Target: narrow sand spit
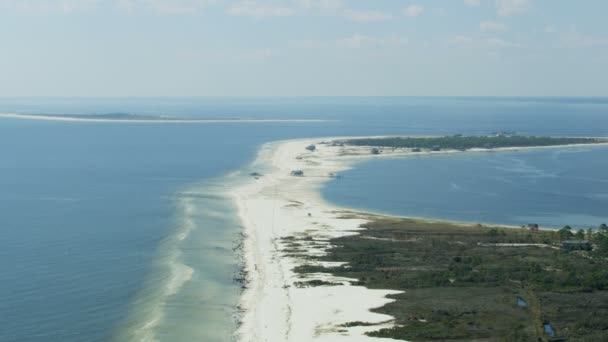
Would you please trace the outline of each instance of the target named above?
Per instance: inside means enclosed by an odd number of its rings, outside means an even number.
[[[270,169],[264,175],[235,189],[233,195],[244,227],[245,239],[244,245],[245,267],[247,274],[247,288],[241,299],[240,307],[243,311],[242,323],[237,335],[240,341],[364,341],[381,340],[366,336],[365,332],[392,326],[392,317],[371,312],[370,309],[379,307],[392,301],[385,296],[399,292],[388,290],[372,290],[350,284],[349,279],[338,278],[328,274],[308,274],[303,276],[294,272],[296,266],[315,263],[301,256],[326,253],[329,238],[354,234],[366,220],[366,215],[355,213],[328,203],[321,198],[320,190],[324,183],[330,180],[332,175],[347,170],[358,161],[373,158],[397,157],[411,155],[481,152],[487,149],[471,150],[467,152],[447,151],[415,153],[408,149],[385,149],[381,155],[372,155],[368,147],[337,146],[321,143],[343,138],[295,140],[265,144],[259,152],[256,165],[268,165]],[[301,287],[295,283],[310,280],[321,280],[335,284],[331,286]],[[303,244],[295,251],[285,238],[308,238],[297,242]],[[342,327],[344,323],[357,321],[376,324],[372,326]],[[291,176],[292,170],[303,170],[304,177]],[[318,150],[311,152],[305,148],[311,144],[316,144]],[[525,148],[506,148],[493,150],[520,150]]]
[[[102,118],[94,116],[90,117],[92,118],[49,115],[14,114],[14,113],[0,113],[0,118],[33,120],[52,121],[74,122],[109,123],[280,123],[291,122],[295,123],[314,122],[323,122],[328,120],[314,119],[232,119],[173,119],[160,117],[157,119],[150,119],[146,118],[138,119],[120,119]]]
[[[234,193],[242,221],[245,227],[245,260],[248,273],[248,288],[243,295],[240,307],[245,310],[239,334],[240,341],[361,341],[373,340],[362,333],[379,327],[342,328],[340,324],[356,321],[380,323],[390,321],[392,317],[369,312],[370,308],[379,307],[391,301],[384,296],[397,291],[369,290],[363,287],[351,286],[348,279],[337,278],[327,274],[316,274],[305,279],[293,272],[293,268],[307,262],[301,258],[285,255],[286,242],[282,238],[294,236],[312,237],[305,254],[324,253],[329,238],[351,234],[363,223],[363,219],[341,219],[340,209],[327,203],[321,199],[319,191],[324,182],[329,180],[329,174],[345,170],[350,166],[338,156],[339,148],[320,144],[317,151],[311,152],[305,149],[312,141],[299,140],[268,144],[263,147],[258,157],[272,166],[272,170],[257,180],[238,189]],[[343,285],[300,288],[293,283],[313,279],[324,280]],[[294,177],[289,174],[296,169],[304,170],[304,177]]]

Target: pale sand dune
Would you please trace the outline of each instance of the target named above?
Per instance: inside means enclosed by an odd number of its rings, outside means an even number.
[[[300,122],[323,122],[328,120],[312,119],[172,119],[159,117],[158,119],[149,119],[145,118],[139,119],[125,119],[115,118],[117,119],[94,117],[89,118],[64,116],[42,115],[19,114],[7,113],[0,113],[0,118],[15,119],[37,120],[50,121],[77,122],[116,123],[199,123],[263,123]]]
[[[371,312],[370,309],[382,306],[390,301],[386,296],[397,291],[381,290],[371,290],[350,284],[347,279],[340,279],[327,274],[308,275],[304,280],[293,271],[294,267],[308,262],[300,258],[286,255],[284,237],[309,236],[315,239],[305,246],[303,252],[310,255],[324,253],[329,238],[353,234],[365,220],[365,214],[355,214],[349,211],[349,218],[341,218],[347,209],[337,207],[323,200],[320,195],[320,188],[331,179],[327,175],[349,169],[355,162],[370,158],[384,158],[431,154],[486,152],[501,150],[520,150],[526,148],[478,149],[465,152],[449,151],[413,153],[408,149],[385,149],[381,155],[371,155],[369,147],[349,147],[332,146],[318,143],[339,138],[295,140],[266,144],[259,152],[256,165],[272,165],[272,170],[262,177],[237,188],[233,192],[244,227],[246,237],[244,245],[245,263],[248,274],[248,287],[242,297],[240,306],[243,311],[242,324],[237,334],[240,341],[360,341],[383,340],[365,336],[364,332],[390,326],[392,317]],[[316,279],[339,283],[343,285],[301,288],[294,286],[294,282]],[[341,324],[356,321],[377,323],[373,326],[343,328]],[[289,172],[297,169],[304,170],[304,177],[292,177]],[[310,152],[304,148],[312,143],[317,143],[318,151]],[[325,248],[313,248],[313,245],[325,245]]]
[[[319,187],[328,180],[327,173],[345,170],[349,165],[335,157],[339,148],[320,146],[318,152],[309,152],[304,149],[311,142],[299,140],[266,145],[259,156],[273,165],[273,171],[260,179],[238,189],[234,193],[245,228],[246,238],[245,243],[246,267],[249,272],[248,289],[243,295],[241,306],[245,311],[239,336],[242,341],[367,341],[372,339],[362,334],[377,327],[341,328],[340,324],[355,321],[361,321],[378,323],[390,321],[391,317],[370,312],[370,308],[379,307],[390,301],[385,296],[396,291],[369,290],[363,287],[348,285],[347,279],[341,279],[326,275],[316,275],[309,278],[343,283],[345,285],[302,288],[294,287],[294,282],[306,280],[298,277],[293,271],[294,267],[305,262],[297,258],[285,256],[282,251],[284,243],[280,238],[303,234],[322,240],[352,233],[364,221],[360,219],[339,219],[340,213],[332,212],[339,209],[323,201],[319,195]],[[294,169],[303,169],[307,177],[291,177],[290,172]],[[300,160],[295,159],[301,153],[304,158]]]

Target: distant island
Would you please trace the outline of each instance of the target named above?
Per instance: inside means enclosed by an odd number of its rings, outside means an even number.
[[[438,151],[443,149],[466,150],[477,148],[491,149],[496,148],[509,148],[532,147],[555,146],[583,144],[588,144],[607,143],[608,139],[603,138],[573,137],[548,137],[530,136],[508,135],[499,134],[490,136],[468,136],[458,135],[439,137],[392,137],[348,139],[339,142],[346,145],[357,146],[367,146],[397,148],[404,148],[421,149],[418,152],[423,149],[434,151]]]
[[[35,120],[58,121],[95,122],[113,122],[166,123],[212,123],[235,122],[243,123],[250,122],[321,122],[327,120],[313,119],[275,119],[253,118],[243,118],[201,117],[182,117],[162,116],[144,115],[125,113],[89,114],[27,114],[5,113],[0,113],[0,118],[22,119]]]
[[[90,119],[99,119],[122,120],[164,120],[168,119],[175,120],[180,120],[180,118],[165,117],[161,116],[143,115],[134,114],[126,113],[109,113],[105,114],[40,114],[37,116],[50,117],[67,118]]]

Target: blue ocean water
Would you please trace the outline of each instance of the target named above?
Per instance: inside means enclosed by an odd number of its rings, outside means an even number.
[[[608,136],[608,99],[526,98],[300,98],[250,99],[246,98],[114,99],[17,99],[0,99],[0,112],[62,114],[83,114],[122,113],[203,117],[320,118],[332,121],[312,123],[135,124],[125,123],[88,123],[0,120],[0,341],[102,341],[181,340],[230,341],[235,327],[234,310],[240,287],[233,279],[239,263],[233,252],[241,230],[231,202],[223,193],[242,180],[261,143],[282,139],[347,135],[424,134],[485,134],[498,130],[512,130],[523,134]],[[342,204],[404,214],[403,208],[436,209],[430,212],[417,211],[415,216],[436,215],[443,218],[445,210],[479,212],[479,192],[498,192],[503,201],[520,201],[523,196],[538,206],[517,205],[522,221],[542,221],[548,211],[566,213],[573,220],[595,222],[598,215],[594,205],[606,199],[601,175],[587,170],[604,167],[603,149],[555,156],[555,151],[526,154],[459,156],[449,160],[440,158],[380,162],[361,165],[343,180],[330,184],[325,193],[328,198]],[[405,187],[411,176],[441,182],[442,187],[423,195],[412,207],[411,196],[391,197],[385,187],[364,180],[375,178],[379,170]],[[510,192],[501,177],[521,181],[518,171],[508,168],[519,168],[530,174],[554,173],[556,178],[540,178]],[[509,223],[512,218],[503,211],[489,209],[504,202],[490,202],[476,220]],[[464,207],[446,208],[442,196],[452,190]],[[358,179],[360,186],[347,194],[338,188]],[[446,167],[455,169],[449,181],[441,174]],[[410,176],[387,173],[394,168]],[[399,202],[392,207],[377,204]]]
[[[544,227],[557,228],[567,225],[580,228],[597,227],[602,223],[608,222],[608,146],[570,147],[557,149],[472,153],[437,156],[413,156],[407,158],[376,160],[363,163],[343,174],[343,178],[329,184],[324,190],[324,194],[330,201],[352,208],[364,209],[401,216],[432,218],[477,223],[498,223],[518,226],[536,223]]]

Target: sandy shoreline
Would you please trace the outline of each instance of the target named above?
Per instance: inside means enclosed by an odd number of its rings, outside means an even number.
[[[245,267],[247,274],[247,287],[240,301],[240,308],[243,312],[242,324],[237,334],[239,341],[369,341],[378,339],[366,336],[365,332],[391,326],[392,317],[369,311],[392,301],[385,296],[398,291],[384,290],[371,290],[363,287],[350,285],[349,279],[339,278],[326,274],[308,274],[303,276],[294,272],[295,267],[314,263],[294,254],[285,238],[294,237],[308,238],[306,245],[301,248],[301,255],[313,255],[325,252],[329,245],[328,239],[355,233],[366,220],[365,213],[351,215],[349,209],[337,207],[323,200],[320,190],[324,184],[332,179],[329,175],[345,171],[358,162],[371,158],[393,158],[406,156],[520,150],[538,148],[562,148],[591,145],[569,145],[542,147],[488,149],[475,149],[464,152],[458,151],[444,151],[415,153],[408,149],[387,150],[379,155],[371,155],[369,147],[333,146],[319,142],[346,139],[342,137],[282,141],[263,145],[254,164],[268,166],[264,175],[237,188],[232,192],[244,229],[245,238],[244,245]],[[296,283],[313,279],[342,284],[332,286],[298,287]],[[342,324],[357,321],[377,324],[370,326],[343,327]],[[291,170],[302,170],[305,177],[295,177],[290,175]],[[318,150],[312,153],[304,148],[311,144],[316,144]]]
[[[163,118],[155,119],[112,119],[95,117],[89,118],[61,116],[23,114],[5,113],[0,113],[0,118],[14,119],[52,121],[73,122],[109,123],[286,123],[291,122],[295,123],[302,122],[323,122],[327,120],[315,119],[167,119]]]

